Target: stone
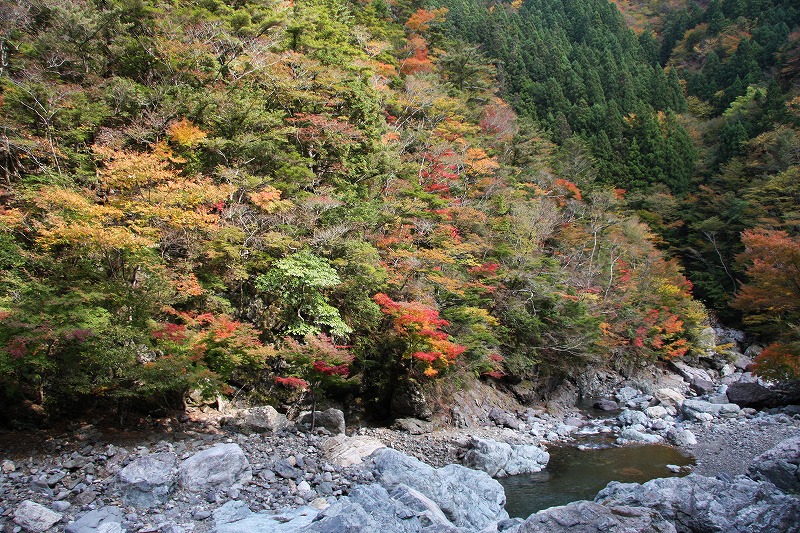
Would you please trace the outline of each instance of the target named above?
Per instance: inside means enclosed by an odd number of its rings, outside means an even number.
[[[392,428],[405,431],[413,435],[418,435],[430,433],[433,431],[434,427],[432,422],[411,418],[403,418],[395,420]]]
[[[288,460],[283,458],[279,458],[274,462],[273,469],[274,473],[285,479],[298,479],[302,477],[304,473],[302,469],[294,467]]]
[[[800,499],[785,494],[769,483],[740,476],[724,480],[691,474],[680,478],[673,477],[655,479],[642,484],[612,482],[596,496],[594,502],[606,506],[621,506],[644,507],[656,512],[682,532],[698,531],[711,532],[795,531],[800,521]]]
[[[619,405],[615,401],[608,399],[602,399],[597,401],[593,404],[593,408],[602,411],[615,411],[619,409]]]
[[[334,437],[328,438],[323,444],[322,448],[327,460],[332,464],[343,468],[363,463],[364,459],[377,450],[387,446],[377,439],[371,437],[363,436],[348,437],[344,435],[340,435]]]
[[[723,404],[716,404],[701,400],[693,399],[686,399],[682,405],[682,411],[685,417],[696,420],[705,421],[709,419],[705,416],[698,417],[698,414],[705,414],[712,417],[716,416],[729,418],[738,416],[740,411],[739,407],[735,404],[731,403]]]
[[[630,410],[626,409],[621,413],[617,417],[617,418],[622,426],[631,426],[636,424],[640,424],[646,426],[649,422],[648,418],[646,414],[640,411]]]
[[[626,428],[621,432],[617,442],[621,444],[634,443],[647,443],[654,444],[663,442],[663,438],[658,435],[644,433],[631,428]]]
[[[550,458],[548,452],[538,447],[531,445],[514,445],[486,439],[482,439],[473,437],[468,444],[468,450],[464,456],[463,463],[467,467],[483,471],[494,477],[503,477],[520,474],[540,472],[547,464]]]
[[[344,415],[342,411],[334,408],[330,408],[323,411],[315,411],[313,417],[313,424],[315,429],[322,428],[326,429],[331,435],[338,435],[345,434],[346,428]],[[298,418],[296,425],[302,431],[310,431],[312,426],[312,412],[302,412]]]
[[[595,533],[604,532],[673,533],[677,530],[674,525],[662,517],[655,511],[643,507],[623,506],[607,506],[587,501],[577,501],[564,506],[550,508],[539,512],[532,515],[519,526],[518,533]]]
[[[641,391],[637,389],[630,387],[622,387],[616,394],[615,396],[619,402],[625,403],[641,395]]]
[[[774,391],[756,382],[743,382],[739,382],[730,384],[726,392],[729,401],[743,407],[747,407],[760,408],[777,406],[780,402],[779,395]]]
[[[655,391],[654,394],[655,399],[662,405],[667,406],[680,407],[685,399],[685,396],[676,390],[668,388],[663,388]]]
[[[650,418],[655,419],[662,419],[668,416],[668,412],[666,408],[660,405],[649,407],[645,410],[645,414]]]
[[[421,493],[436,504],[448,519],[457,527],[473,531],[478,531],[499,521],[509,519],[504,507],[506,499],[503,487],[486,473],[453,464],[437,469],[393,449],[383,448],[373,453],[369,461],[372,472],[377,482],[389,491],[401,485],[405,485]]]
[[[513,414],[493,406],[489,413],[489,418],[497,425],[501,427],[506,427],[518,431],[520,422],[518,418]]]
[[[667,439],[676,446],[681,447],[687,447],[694,446],[698,444],[696,437],[690,430],[686,429],[672,428],[667,433]]]
[[[800,437],[794,437],[783,441],[774,447],[753,459],[752,465],[749,467],[748,474],[752,479],[769,481],[783,491],[795,493],[800,493]]]
[[[202,492],[226,490],[232,487],[242,485],[252,479],[252,470],[246,456],[240,447],[234,443],[223,443],[196,453],[181,463],[179,470],[180,481],[184,489],[193,492]]]
[[[748,355],[737,352],[728,352],[727,355],[730,363],[737,369],[742,371],[746,371],[750,368],[753,363],[752,355]]]
[[[280,413],[272,406],[259,406],[253,408],[238,410],[233,415],[224,417],[220,420],[220,424],[228,427],[242,433],[261,433],[271,435],[284,428],[288,425],[286,416]]]
[[[294,509],[288,509],[275,513],[253,513],[243,501],[229,501],[213,513],[215,525],[214,533],[251,533],[255,532],[288,533],[311,531],[310,526],[319,513],[318,509],[308,506],[304,506]]]
[[[4,474],[9,474],[15,471],[16,470],[16,466],[14,462],[10,460],[7,459],[2,461],[0,465],[0,471],[1,469]]]
[[[459,531],[434,501],[418,491],[405,485],[399,485],[389,490],[378,484],[357,486],[348,496],[342,498],[321,513],[308,530],[314,532],[336,533],[343,532],[384,532],[413,533],[422,531],[452,533]]]
[[[147,508],[156,506],[168,500],[175,486],[177,479],[177,456],[170,452],[161,452],[138,457],[118,473],[118,485],[124,504],[140,508]]]
[[[392,414],[397,417],[410,417],[428,420],[432,417],[433,413],[418,382],[412,379],[404,379],[397,383],[393,392],[390,406]]]
[[[54,511],[62,513],[68,509],[70,506],[71,508],[71,503],[67,501],[61,500],[57,501],[54,501],[51,506]]]
[[[24,500],[18,505],[13,514],[13,521],[27,531],[38,533],[44,532],[53,526],[61,520],[63,515],[53,511],[37,503],[30,500]]]
[[[714,390],[714,383],[712,377],[705,370],[692,367],[680,361],[671,361],[670,365],[690,386],[694,390],[700,393],[707,393]]]

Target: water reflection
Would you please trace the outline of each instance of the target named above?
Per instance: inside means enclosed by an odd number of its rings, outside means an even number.
[[[497,480],[504,486],[507,498],[506,509],[512,517],[525,517],[540,510],[578,500],[591,499],[611,481],[634,482],[641,483],[655,478],[683,475],[687,472],[675,474],[666,465],[686,466],[694,463],[692,458],[669,446],[659,445],[632,445],[630,446],[582,450],[572,446],[560,446],[550,447],[551,460],[546,470],[535,474],[514,476]]]

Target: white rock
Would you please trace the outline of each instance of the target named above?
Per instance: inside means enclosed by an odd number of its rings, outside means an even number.
[[[668,415],[667,409],[665,407],[658,405],[660,406],[656,406],[648,407],[645,411],[648,417],[656,419],[662,419]]]
[[[31,532],[40,533],[46,531],[57,523],[62,519],[62,515],[51,510],[37,503],[30,500],[23,500],[14,512],[14,522],[26,530]]]
[[[329,462],[340,467],[346,467],[362,463],[364,459],[380,448],[384,448],[387,446],[377,439],[365,436],[348,437],[344,435],[337,435],[326,440],[323,444],[323,450]]]

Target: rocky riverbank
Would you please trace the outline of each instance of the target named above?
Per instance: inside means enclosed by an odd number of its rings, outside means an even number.
[[[789,493],[800,491],[800,407],[765,408],[742,407],[764,399],[764,385],[748,373],[744,358],[706,369],[680,364],[653,380],[623,382],[597,401],[597,410],[528,408],[491,405],[471,413],[472,427],[442,428],[424,420],[400,419],[391,427],[352,427],[346,432],[344,413],[333,409],[317,413],[313,422],[307,414],[291,422],[272,408],[262,407],[219,413],[207,412],[193,420],[175,421],[149,432],[120,433],[82,424],[61,433],[30,432],[6,435],[0,450],[0,532],[65,530],[71,533],[293,531],[591,531],[599,523],[640,531],[748,531],[754,529],[793,531],[800,522],[800,499]],[[540,471],[548,463],[547,444],[571,442],[578,444],[596,435],[616,444],[661,443],[673,445],[695,456],[697,463],[689,477],[654,480],[643,485],[611,483],[593,502],[578,502],[532,515],[528,520],[510,519],[504,509],[505,493],[493,477]]]

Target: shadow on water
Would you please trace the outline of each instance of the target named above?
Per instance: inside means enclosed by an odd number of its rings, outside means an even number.
[[[552,458],[545,471],[534,474],[514,476],[498,479],[505,489],[507,500],[506,509],[511,516],[524,518],[540,510],[578,500],[591,499],[611,481],[642,483],[654,478],[686,475],[673,473],[666,465],[686,466],[694,463],[693,459],[670,446],[649,444],[606,448],[580,449],[574,446],[556,446],[548,448]]]

